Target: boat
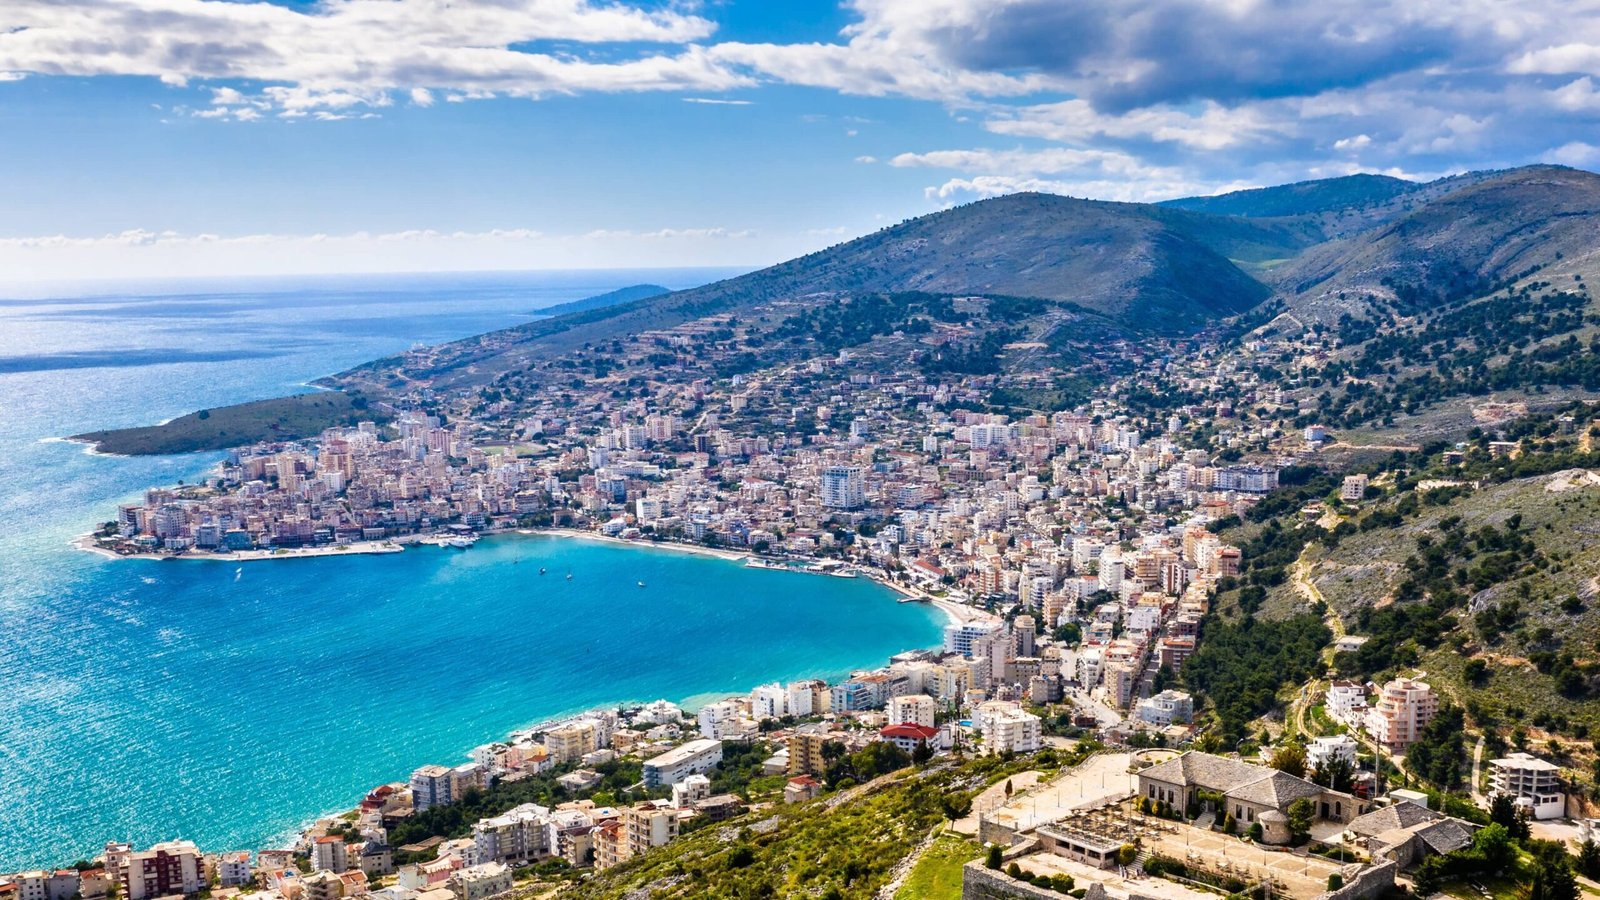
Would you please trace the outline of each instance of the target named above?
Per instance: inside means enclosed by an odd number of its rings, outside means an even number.
[[[570,581],[574,578],[571,572],[570,572],[566,574],[566,579]]]
[[[538,574],[541,575],[545,575],[547,571],[545,567],[540,567]]]
[[[645,588],[646,584],[643,580],[637,581],[637,586],[640,588]]]
[[[457,536],[449,538],[443,542],[443,546],[458,549],[468,549],[476,543],[476,538],[469,536]]]

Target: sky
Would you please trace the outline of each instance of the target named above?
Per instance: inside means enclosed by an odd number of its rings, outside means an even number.
[[[7,0],[0,4],[0,283],[151,276],[508,269],[766,265],[955,204],[1026,189],[1116,201],[1151,201],[1365,171],[1423,180],[1463,171],[1544,162],[1600,168],[1600,0],[845,0],[663,0],[654,3],[583,0]]]

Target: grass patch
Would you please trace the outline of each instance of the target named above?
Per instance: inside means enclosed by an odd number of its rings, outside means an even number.
[[[950,833],[940,835],[918,862],[896,895],[896,900],[959,900],[962,892],[962,871],[965,863],[982,855],[982,849],[978,843]]]

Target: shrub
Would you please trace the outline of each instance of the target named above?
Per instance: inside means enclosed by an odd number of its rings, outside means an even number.
[[[1327,882],[1327,889],[1330,891],[1336,891],[1343,887],[1344,883],[1342,875],[1337,872],[1329,874]]]

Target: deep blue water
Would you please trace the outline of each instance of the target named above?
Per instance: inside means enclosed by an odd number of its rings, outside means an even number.
[[[751,570],[717,559],[561,538],[510,536],[484,541],[468,552],[418,547],[397,555],[249,563],[116,561],[69,549],[69,540],[110,515],[114,504],[151,486],[203,475],[218,454],[132,459],[98,456],[52,438],[98,428],[145,424],[201,408],[285,394],[313,378],[423,342],[438,342],[524,321],[537,308],[647,280],[684,288],[728,273],[682,270],[663,272],[543,273],[146,286],[65,300],[0,300],[0,640],[0,871],[71,861],[112,838],[142,843],[182,836],[213,850],[270,845],[315,816],[347,807],[367,788],[427,762],[454,762],[472,747],[543,718],[604,703],[742,690],[765,680],[836,675],[905,648],[937,643],[939,623],[929,609],[899,603],[868,582]]]

